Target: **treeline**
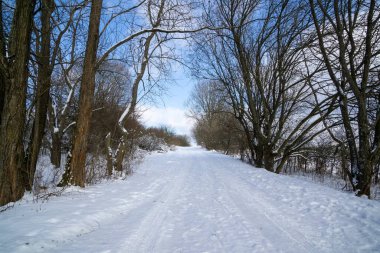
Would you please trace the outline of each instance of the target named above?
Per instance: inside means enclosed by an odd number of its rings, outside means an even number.
[[[101,153],[107,160],[107,177],[119,171],[128,173],[125,163],[133,142],[142,134],[159,135],[169,143],[177,145],[187,145],[186,138],[161,129],[144,129],[137,120],[136,107],[143,100],[154,101],[154,97],[162,92],[163,84],[171,72],[170,61],[178,61],[171,42],[186,32],[194,30],[191,13],[192,4],[186,1],[169,1],[151,0],[129,1],[71,0],[2,0],[0,4],[0,206],[20,199],[25,192],[33,189],[35,181],[36,165],[42,151],[49,154],[52,164],[57,167],[64,167],[65,172],[59,186],[74,185],[84,187],[86,182],[86,165],[88,158]]]
[[[358,196],[371,196],[371,183],[378,178],[380,157],[380,3],[375,0],[358,1],[354,0],[341,1],[337,0],[326,1],[312,0],[305,1],[293,0],[265,1],[253,0],[217,0],[205,4],[205,13],[202,20],[204,26],[224,28],[198,33],[194,38],[195,43],[192,55],[192,66],[195,74],[201,81],[195,88],[189,102],[191,115],[196,121],[194,135],[198,143],[206,147],[240,155],[254,165],[276,173],[288,171],[290,166],[308,169],[335,171],[348,181]],[[328,164],[334,160],[333,168]]]
[[[163,140],[166,144],[170,145],[186,147],[186,146],[190,146],[190,141],[188,137],[189,136],[176,134],[174,130],[173,131],[170,127],[164,126],[160,126],[162,127],[152,127],[145,129],[146,135],[151,135]]]

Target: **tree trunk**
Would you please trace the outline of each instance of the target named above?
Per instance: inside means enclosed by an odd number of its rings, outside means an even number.
[[[92,107],[95,88],[96,58],[99,39],[99,28],[102,4],[102,0],[93,0],[91,8],[88,36],[84,61],[83,72],[81,83],[79,102],[79,110],[76,123],[71,152],[71,157],[69,166],[67,166],[65,173],[64,178],[69,179],[65,182],[61,182],[63,185],[68,184],[84,187],[85,183],[85,167],[89,130],[92,111]]]
[[[50,34],[51,36],[50,20],[54,7],[54,0],[46,0],[42,2],[41,25],[42,23],[41,38],[41,50],[38,59],[39,63],[37,81],[37,88],[35,100],[35,118],[33,124],[30,146],[28,147],[26,168],[28,175],[28,181],[24,183],[26,190],[31,191],[33,184],[35,171],[41,145],[44,134],[45,127],[47,116],[48,106],[50,93],[51,79],[50,56]]]
[[[380,166],[378,163],[375,167],[374,174],[375,175],[374,178],[374,184],[378,184],[379,182],[379,172]]]
[[[358,191],[357,194],[359,196],[366,195],[370,199],[370,191],[372,179],[373,171],[373,165],[371,160],[370,147],[369,127],[367,111],[366,105],[364,101],[367,101],[366,95],[364,92],[358,100],[359,101],[358,105],[359,109],[358,113],[359,135],[359,141],[358,164],[358,168],[360,168],[359,172],[357,175],[358,183],[356,187]]]
[[[264,152],[263,157],[264,155],[264,165],[265,169],[271,172],[274,172],[274,156],[270,153],[269,149],[265,149]]]
[[[2,114],[4,105],[5,93],[5,85],[6,73],[6,69],[0,68],[0,125],[1,127]],[[6,39],[4,34],[3,21],[3,16],[4,15],[0,15],[0,56],[3,60],[6,56],[6,42],[5,44]],[[2,4],[0,4],[0,12],[1,14],[3,13]]]
[[[277,166],[275,172],[275,173],[280,174],[282,171],[284,166],[287,162],[289,158],[288,156],[283,156],[280,162]],[[306,159],[305,161],[305,173],[306,171]]]
[[[52,141],[51,154],[50,159],[52,164],[55,165],[56,168],[59,168],[61,165],[61,145],[62,147],[61,140],[61,136],[59,132],[55,132],[53,133],[52,134]]]
[[[2,114],[4,105],[5,91],[5,84],[4,82],[5,76],[1,76],[3,75],[0,71],[0,124],[1,126]]]
[[[371,197],[370,192],[371,185],[372,181],[372,175],[373,167],[371,163],[369,162],[365,162],[357,166],[361,166],[359,170],[361,172],[356,175],[357,180],[356,189],[354,189],[358,192],[356,194],[357,196],[361,196],[365,195],[369,198]]]
[[[4,84],[4,102],[1,115],[0,138],[0,206],[19,199],[23,196],[24,191],[23,176],[25,176],[23,138],[26,110],[26,95],[28,72],[27,65],[30,52],[30,43],[31,27],[35,2],[31,0],[17,0],[15,8],[9,41],[8,52],[11,59],[6,58],[4,54],[0,55],[2,61],[1,72],[1,84]],[[1,38],[2,42],[6,41]]]
[[[121,172],[123,168],[123,163],[126,151],[126,143],[125,141],[126,137],[125,135],[121,137],[119,143],[115,156],[115,171]]]
[[[108,133],[106,137],[106,151],[107,169],[107,176],[110,178],[112,176],[113,170],[113,153],[111,147],[111,133]]]
[[[264,153],[263,149],[258,147],[253,147],[255,148],[250,147],[253,161],[255,166],[261,168],[265,167],[264,166],[265,161],[264,160]]]

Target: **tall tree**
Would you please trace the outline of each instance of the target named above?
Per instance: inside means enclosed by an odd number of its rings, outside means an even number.
[[[41,144],[45,129],[45,124],[47,116],[47,112],[49,103],[51,80],[52,66],[50,62],[51,46],[51,27],[50,20],[55,7],[54,0],[43,0],[41,3],[41,33],[40,50],[37,54],[38,65],[37,86],[35,97],[35,113],[31,136],[31,140],[26,155],[26,163],[27,179],[25,183],[26,190],[32,190],[35,171]]]
[[[28,77],[28,68],[27,68],[30,51],[30,43],[32,22],[35,0],[17,0],[14,11],[12,24],[10,33],[8,38],[5,37],[3,19],[1,25],[0,44],[0,81],[1,89],[4,100],[2,107],[1,117],[0,134],[0,205],[15,201],[21,198],[25,190],[22,178],[26,176],[24,165],[24,152],[23,139],[26,109],[26,97]],[[3,4],[1,0],[0,4]]]
[[[124,126],[125,121],[135,113],[136,108],[138,100],[138,93],[140,84],[143,78],[148,67],[149,62],[151,59],[154,51],[160,48],[160,42],[154,45],[154,38],[157,37],[157,32],[153,29],[160,27],[161,23],[163,19],[166,4],[164,0],[157,2],[149,0],[147,6],[149,19],[152,27],[153,31],[148,34],[145,40],[141,46],[142,50],[138,58],[138,71],[131,88],[131,100],[124,112],[121,116],[119,120],[119,126],[123,133],[123,136],[121,137],[117,151],[115,155],[115,168],[118,172],[122,170],[122,165],[124,158],[126,150],[126,144],[127,132]],[[152,12],[155,10],[157,13]],[[157,10],[155,8],[156,6]]]
[[[79,102],[79,111],[77,117],[76,125],[74,134],[72,147],[68,156],[68,161],[66,170],[61,182],[61,185],[65,185],[70,184],[84,187],[85,181],[85,168],[90,122],[92,111],[92,106],[95,89],[95,79],[97,60],[97,50],[99,42],[99,29],[102,5],[102,0],[93,0],[92,3],[89,24],[88,35],[81,82]]]
[[[380,5],[378,0],[348,0],[344,1],[334,0],[327,1],[315,0],[309,0],[312,17],[318,39],[319,52],[326,67],[336,93],[339,98],[340,117],[345,131],[345,140],[334,137],[342,146],[347,146],[349,151],[351,168],[349,172],[349,177],[352,185],[358,196],[365,195],[370,197],[370,188],[375,165],[379,163],[380,155],[380,106],[378,74],[380,70],[379,66],[380,44]]]
[[[88,6],[88,1],[84,0],[75,5],[70,5],[63,7],[62,14],[58,15],[60,12],[56,10],[57,15],[53,16],[54,24],[65,24],[64,28],[56,27],[59,31],[58,35],[54,36],[54,47],[50,62],[52,71],[55,65],[59,65],[59,68],[55,68],[57,76],[53,81],[53,91],[50,96],[49,111],[49,125],[51,137],[51,144],[50,153],[51,163],[58,168],[61,164],[61,157],[62,139],[65,134],[75,125],[75,121],[69,117],[74,99],[76,87],[79,86],[80,78],[82,72],[81,65],[78,64],[83,56],[85,48],[82,44],[80,38],[84,38],[83,43],[86,44],[85,35],[79,36],[84,33],[81,24],[87,15],[86,6]]]

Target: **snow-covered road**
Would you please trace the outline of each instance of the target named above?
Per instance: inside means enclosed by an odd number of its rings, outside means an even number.
[[[47,203],[34,203],[25,199],[11,209],[0,214],[0,252],[219,252],[380,252],[380,203],[364,199],[318,185],[256,169],[237,160],[217,153],[205,151],[199,148],[179,148],[178,151],[147,156],[134,175],[124,181],[120,180],[102,183],[82,190],[74,189],[60,197],[51,198]]]

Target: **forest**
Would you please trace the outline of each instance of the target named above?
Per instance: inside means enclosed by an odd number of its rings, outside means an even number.
[[[101,157],[106,162],[99,174],[99,178],[110,178],[115,175],[129,175],[136,148],[155,149],[163,143],[181,146],[190,146],[188,137],[177,134],[167,127],[147,128],[141,123],[139,106],[145,101],[155,102],[165,90],[175,63],[183,65],[197,82],[188,101],[189,115],[195,122],[193,131],[195,140],[205,148],[239,156],[245,162],[277,174],[294,170],[336,174],[348,183],[347,187],[357,195],[371,198],[371,188],[379,183],[380,155],[380,2],[376,0],[217,0],[213,1],[199,0],[0,0],[0,206],[19,200],[26,193],[39,187],[36,172],[38,160],[47,155],[55,168],[62,170],[62,176],[56,186],[85,186],[92,183],[90,165],[94,157]]]

